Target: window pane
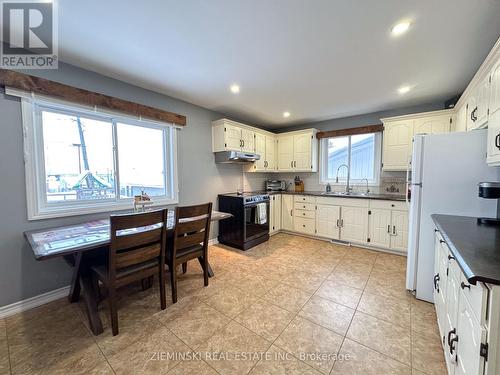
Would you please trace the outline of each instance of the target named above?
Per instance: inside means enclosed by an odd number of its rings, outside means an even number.
[[[337,176],[337,171],[340,165],[348,163],[348,149],[349,137],[336,137],[334,138],[327,138],[327,173],[328,179],[335,179]],[[339,171],[339,180],[345,180],[347,177],[347,168],[343,167]]]
[[[83,117],[69,115],[43,110],[41,111],[43,135],[43,142],[45,157],[46,190],[47,202],[85,200],[100,200],[115,197],[115,184],[113,154],[112,127],[111,123]]]
[[[164,174],[165,169],[164,134],[164,130],[142,127],[120,123],[117,125],[120,185],[120,196],[124,198],[140,194],[143,189],[149,196],[165,196],[166,192]]]
[[[375,180],[374,160],[375,156],[375,134],[371,134],[351,135],[351,179],[358,180],[365,178],[369,180]]]

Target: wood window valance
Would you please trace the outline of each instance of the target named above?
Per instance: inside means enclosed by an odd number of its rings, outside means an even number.
[[[370,133],[381,132],[384,130],[384,126],[381,124],[377,125],[373,125],[361,127],[353,128],[343,129],[328,131],[318,132],[316,136],[318,139],[334,137],[354,135],[365,134]]]
[[[147,119],[171,123],[182,126],[186,126],[186,117],[178,114],[155,108],[140,104],[78,88],[41,78],[24,74],[10,70],[0,69],[0,85],[45,95],[73,102],[79,104],[109,109],[131,115],[138,116]]]

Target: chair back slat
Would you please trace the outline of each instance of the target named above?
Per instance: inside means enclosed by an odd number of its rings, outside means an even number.
[[[167,214],[167,210],[161,210],[146,213],[122,215],[114,215],[110,217],[110,234],[109,271],[111,278],[115,278],[116,272],[120,269],[142,263],[155,258],[160,258],[164,259],[165,253],[166,234],[165,225]]]
[[[196,220],[184,221],[177,224],[179,228],[178,229],[178,234],[181,235],[187,233],[204,230],[205,229],[207,224],[208,216],[205,216],[204,218]]]
[[[161,244],[157,243],[132,250],[126,251],[122,253],[118,253],[116,259],[116,266],[117,270],[134,265],[145,262],[150,260],[159,258],[161,254]]]
[[[195,232],[191,234],[186,234],[182,236],[179,236],[176,240],[177,250],[181,250],[195,245],[200,245],[203,241],[204,243],[205,235],[204,231],[198,231],[200,232]]]
[[[175,257],[178,251],[201,243],[205,251],[207,249],[209,236],[212,207],[212,203],[208,203],[196,206],[177,207],[175,217],[176,223],[174,232],[173,247],[173,256]]]
[[[127,229],[137,228],[152,225],[151,223],[162,223],[164,220],[164,210],[159,210],[150,212],[143,213],[139,213],[120,215],[111,215],[111,224],[114,228],[115,231]]]
[[[211,202],[206,204],[189,206],[177,207],[176,214],[176,220],[178,220],[188,218],[193,218],[199,216],[206,215],[210,213],[211,215]],[[208,208],[209,203],[210,204],[210,208]]]
[[[155,229],[146,230],[138,232],[134,232],[130,234],[123,235],[119,235],[115,237],[115,247],[117,251],[119,251],[138,247],[139,246],[143,246],[154,243],[159,242],[161,238],[163,230],[163,225],[162,225]],[[140,229],[143,230],[144,226]]]

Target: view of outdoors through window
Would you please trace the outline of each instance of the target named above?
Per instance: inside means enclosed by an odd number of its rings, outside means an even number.
[[[375,133],[365,134],[331,138],[327,139],[327,154],[326,175],[328,180],[335,180],[339,166],[343,164],[349,164],[349,160],[348,156],[350,152],[350,178],[353,180],[359,180],[366,178],[372,182],[376,177],[375,172],[376,153],[375,146]],[[340,168],[339,173],[339,180],[344,180],[348,177],[346,168]]]
[[[166,194],[165,188],[164,171],[164,142],[163,131],[158,129],[140,127],[119,123],[117,125],[119,160],[120,192],[121,197],[132,197],[135,195],[140,194],[142,190],[150,196],[162,196]]]
[[[41,112],[45,166],[46,192],[47,202],[102,200],[106,199],[116,200],[116,191],[120,192],[119,198],[129,198],[144,191],[151,196],[166,196],[165,175],[164,177],[165,143],[163,130],[118,123],[117,126],[119,174],[115,172],[114,161],[113,122],[43,110]],[[120,181],[118,189],[116,187],[117,181]]]

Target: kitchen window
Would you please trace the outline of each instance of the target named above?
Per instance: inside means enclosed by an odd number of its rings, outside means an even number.
[[[338,174],[338,184],[345,184],[347,179],[347,167],[350,170],[350,184],[361,184],[362,180],[368,179],[369,185],[378,185],[380,180],[381,158],[381,132],[342,136],[321,139],[320,156],[321,167],[320,168],[320,181],[324,184],[335,184]]]
[[[134,196],[144,192],[150,196],[155,206],[178,203],[177,179],[176,134],[177,130],[174,126],[108,112],[54,100],[23,97],[22,101],[28,210],[28,219],[32,220],[52,217],[67,216],[126,209],[132,209]]]

